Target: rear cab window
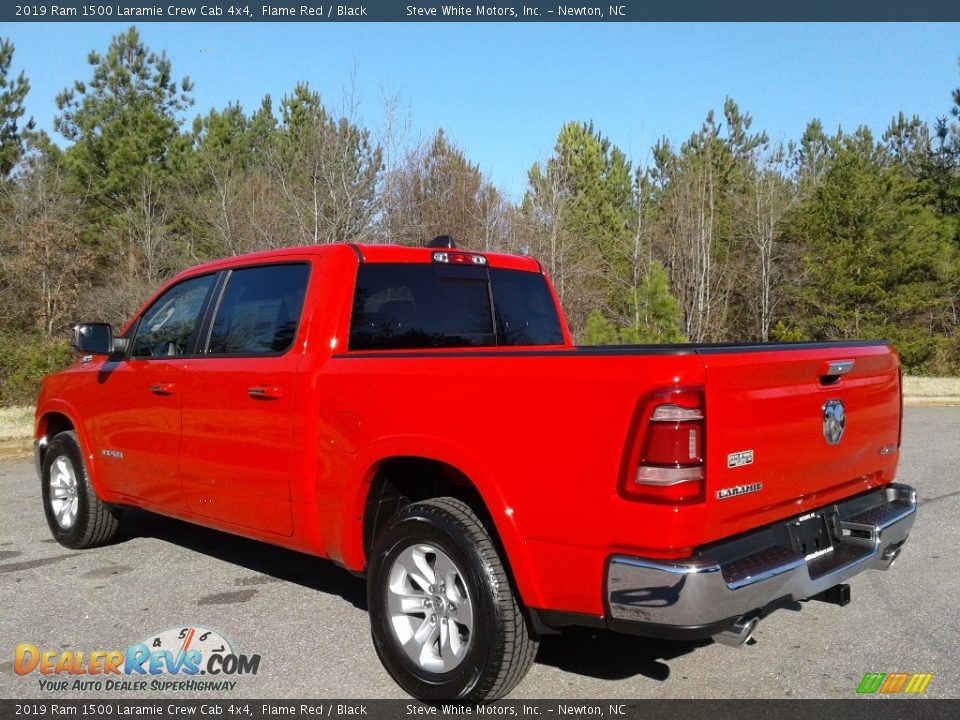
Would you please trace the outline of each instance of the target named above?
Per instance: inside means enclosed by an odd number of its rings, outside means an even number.
[[[539,273],[501,268],[400,263],[368,263],[358,268],[351,322],[349,350],[362,350],[555,345],[563,344],[563,334],[555,305],[544,276]]]

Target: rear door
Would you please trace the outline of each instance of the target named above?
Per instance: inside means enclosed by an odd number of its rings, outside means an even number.
[[[837,346],[798,346],[787,349],[700,349],[706,369],[706,469],[709,536],[719,538],[817,506],[826,492],[853,494],[890,480],[898,457],[900,403],[898,358],[886,344]]]
[[[225,523],[281,535],[292,535],[290,476],[295,447],[294,378],[303,354],[302,313],[311,267],[306,261],[228,269],[225,285],[206,330],[203,355],[186,362],[184,369],[180,476],[192,511]]]

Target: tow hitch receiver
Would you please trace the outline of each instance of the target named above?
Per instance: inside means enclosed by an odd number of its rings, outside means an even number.
[[[838,584],[810,598],[811,599],[843,607],[849,604],[851,599],[850,584]]]

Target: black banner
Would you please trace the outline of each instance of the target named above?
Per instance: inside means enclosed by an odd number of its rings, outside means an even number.
[[[219,0],[115,0],[111,3],[92,0],[38,0],[37,2],[3,3],[0,9],[0,22],[47,22],[243,22],[260,21],[283,22],[637,22],[660,21],[960,21],[960,3],[955,0],[724,0],[605,0],[601,2],[448,2],[397,0],[337,4],[312,0],[229,1]]]
[[[771,716],[795,720],[823,720],[832,716],[849,720],[938,720],[957,717],[960,712],[960,700],[888,699],[810,700],[520,700],[481,704],[438,703],[430,706],[413,700],[329,700],[216,699],[202,700],[153,699],[133,700],[64,700],[63,699],[0,700],[0,717],[42,720],[67,717],[109,718],[120,717],[253,719],[288,717],[336,720],[361,717],[396,720],[408,718],[524,718],[531,720],[586,717],[620,720],[768,720]]]

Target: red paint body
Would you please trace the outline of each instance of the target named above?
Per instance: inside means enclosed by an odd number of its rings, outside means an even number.
[[[612,552],[656,558],[686,558],[696,547],[893,481],[898,459],[900,396],[897,354],[887,345],[827,345],[590,349],[574,347],[564,324],[565,344],[552,347],[350,352],[346,350],[359,251],[365,262],[430,263],[429,249],[334,245],[284,250],[219,261],[186,271],[170,282],[226,268],[294,261],[310,263],[311,276],[293,348],[279,357],[112,360],[100,355],[46,378],[37,410],[36,438],[45,436],[51,419],[61,414],[77,429],[96,491],[105,501],[131,505],[325,557],[357,572],[365,567],[362,533],[365,501],[378,466],[390,458],[411,456],[437,460],[455,468],[475,486],[493,519],[524,604],[536,608],[603,616],[603,568]],[[626,499],[618,488],[634,474],[649,416],[644,412],[650,394],[672,388],[697,388],[703,399],[705,488],[699,500],[674,504]],[[841,397],[849,419],[842,444],[824,443],[821,412],[824,401]],[[826,362],[855,359],[854,369],[831,386],[820,383]],[[488,254],[489,266],[543,272],[532,259]],[[763,481],[763,491],[719,501],[716,490]],[[754,464],[729,470],[728,454],[753,449]],[[265,388],[270,400],[250,396],[253,386]],[[124,452],[122,461],[100,453],[108,448]]]

